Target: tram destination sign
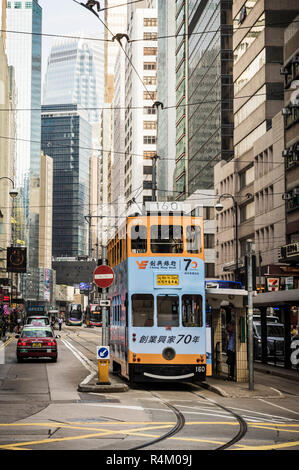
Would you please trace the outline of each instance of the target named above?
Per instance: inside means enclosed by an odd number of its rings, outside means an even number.
[[[101,288],[107,288],[111,286],[114,281],[115,276],[113,270],[110,266],[106,265],[101,265],[96,268],[94,272],[93,278],[96,285]]]

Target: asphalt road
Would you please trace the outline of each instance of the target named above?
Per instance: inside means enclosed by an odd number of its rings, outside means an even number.
[[[274,398],[225,398],[203,389],[184,384],[151,385],[146,387],[134,387],[124,393],[81,393],[77,391],[78,384],[96,370],[96,346],[101,344],[101,330],[65,326],[58,341],[59,353],[57,364],[44,360],[29,360],[20,364],[15,360],[16,339],[13,338],[0,346],[2,361],[0,365],[0,450],[102,450],[106,460],[119,451],[132,449],[146,442],[150,443],[171,430],[177,422],[172,406],[184,415],[185,423],[180,432],[146,448],[155,455],[163,449],[171,455],[177,451],[190,455],[197,450],[213,450],[233,439],[239,431],[240,425],[233,413],[240,416],[246,421],[247,431],[243,437],[231,446],[231,450],[299,450],[299,383],[272,376],[262,377],[268,386],[280,391],[281,395]],[[141,467],[142,461],[138,463],[131,460],[130,465],[134,468]]]

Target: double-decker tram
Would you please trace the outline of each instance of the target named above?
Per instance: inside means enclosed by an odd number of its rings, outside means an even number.
[[[114,371],[120,373],[131,381],[139,382],[146,381],[169,381],[204,380],[207,372],[206,347],[203,224],[202,218],[175,214],[160,214],[128,217],[108,245],[108,261],[115,274],[115,282],[109,289],[109,297],[111,302],[109,326],[110,330],[110,353]]]
[[[66,325],[82,326],[83,322],[83,314],[81,304],[71,304],[68,311],[66,321]]]
[[[85,320],[86,324],[88,324],[91,326],[101,327],[102,325],[102,311],[100,305],[96,304],[89,304],[86,309]]]

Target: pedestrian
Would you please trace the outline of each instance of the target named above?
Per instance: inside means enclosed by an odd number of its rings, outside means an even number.
[[[226,328],[227,334],[227,361],[226,361],[228,365],[228,380],[233,381],[234,379],[235,371],[236,349],[236,340],[235,323],[234,321],[230,321],[227,326]]]
[[[62,319],[60,316],[58,320],[59,327],[59,331],[61,331],[62,325],[63,320]]]
[[[295,324],[296,325],[291,325],[291,333],[292,337],[295,337],[297,334],[297,325]]]

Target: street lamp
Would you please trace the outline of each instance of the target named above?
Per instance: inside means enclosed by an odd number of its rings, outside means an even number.
[[[238,281],[238,261],[239,257],[238,238],[238,205],[236,200],[234,196],[228,193],[227,193],[220,195],[217,203],[214,208],[219,212],[223,211],[223,206],[220,201],[224,198],[231,198],[233,201],[234,218],[235,226],[235,281]]]

